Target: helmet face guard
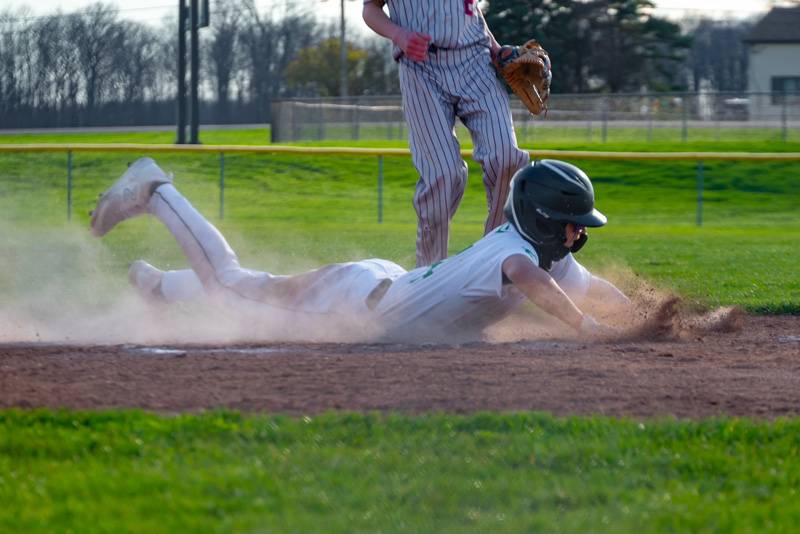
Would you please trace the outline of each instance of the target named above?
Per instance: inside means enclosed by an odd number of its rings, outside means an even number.
[[[548,271],[552,263],[562,258],[572,250],[563,245],[566,241],[566,225],[570,223],[591,227],[603,226],[607,221],[606,217],[594,208],[594,191],[588,176],[576,166],[557,160],[540,160],[519,170],[512,179],[509,195],[504,210],[507,219],[519,232],[523,237],[535,247],[540,257],[540,266]],[[577,247],[573,246],[575,253],[586,243],[584,238]]]

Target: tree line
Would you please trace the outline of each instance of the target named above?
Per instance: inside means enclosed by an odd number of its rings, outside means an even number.
[[[177,46],[177,17],[152,25],[121,19],[117,7],[99,2],[77,12],[35,17],[26,9],[0,11],[0,127],[33,126],[173,123],[175,109]],[[521,43],[535,36],[553,57],[554,93],[587,92],[653,91],[697,89],[701,80],[707,80],[718,90],[742,90],[746,84],[746,51],[741,41],[750,24],[703,21],[684,26],[650,15],[651,3],[646,0],[493,0],[485,11],[488,24],[501,43]],[[211,27],[200,31],[202,115],[203,122],[248,122],[269,120],[269,103],[275,99],[298,96],[339,96],[339,27],[320,22],[311,16],[312,6],[289,2],[280,13],[259,11],[254,0],[229,0],[212,3]],[[375,95],[400,93],[390,43],[378,37],[348,38],[346,59],[350,95]]]
[[[177,18],[167,19],[157,26],[120,19],[117,7],[97,2],[79,12],[33,17],[27,9],[0,11],[0,128],[22,125],[90,125],[120,122],[144,123],[173,122],[177,78]],[[269,102],[277,98],[296,96],[327,96],[337,94],[339,57],[335,26],[319,23],[291,4],[279,15],[257,11],[255,0],[237,0],[213,3],[212,25],[200,32],[201,91],[204,101],[204,120],[224,122],[268,120]],[[398,92],[396,68],[388,58],[388,45],[376,38],[363,43],[349,42],[348,69],[353,94],[385,94]],[[291,67],[295,60],[314,57],[319,62],[309,71]],[[332,42],[336,43],[333,57],[329,57]]]

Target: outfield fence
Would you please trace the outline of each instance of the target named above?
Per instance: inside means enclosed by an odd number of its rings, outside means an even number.
[[[639,142],[738,141],[760,139],[776,142],[800,141],[800,93],[762,92],[699,92],[612,94],[554,94],[550,96],[548,114],[534,118],[515,98],[510,101],[518,141],[527,144],[535,142],[540,136],[549,141],[563,141],[598,143],[635,141]],[[271,141],[279,143],[314,140],[382,140],[405,139],[407,134],[400,95],[339,98],[297,98],[274,101],[271,105]],[[459,135],[467,135],[460,123],[457,129]]]
[[[188,153],[217,154],[219,165],[219,216],[222,220],[225,215],[225,154],[294,154],[306,156],[329,156],[333,155],[348,156],[373,157],[377,159],[376,198],[377,223],[383,222],[384,170],[384,159],[394,157],[411,157],[410,149],[399,148],[314,147],[235,145],[185,145],[120,143],[109,144],[0,144],[0,153],[65,153],[66,202],[66,212],[68,220],[72,218],[73,166],[73,154],[78,153],[102,152],[171,153]],[[699,227],[703,222],[704,162],[717,161],[800,162],[800,152],[618,152],[551,150],[529,150],[531,159],[549,158],[567,160],[680,161],[696,162],[695,178],[697,191],[696,223]],[[472,157],[472,150],[461,150],[462,157]]]

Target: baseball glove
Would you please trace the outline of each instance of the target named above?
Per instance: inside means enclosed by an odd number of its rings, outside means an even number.
[[[547,111],[547,101],[549,97],[552,76],[550,59],[548,54],[536,40],[530,40],[521,46],[502,46],[493,61],[495,67],[498,72],[531,113],[537,115]]]

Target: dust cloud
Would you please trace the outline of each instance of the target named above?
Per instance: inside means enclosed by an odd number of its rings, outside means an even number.
[[[322,321],[263,309],[243,311],[208,298],[185,303],[157,304],[144,300],[127,283],[127,264],[137,258],[116,252],[79,225],[71,224],[61,228],[36,231],[6,224],[0,233],[0,343],[29,342],[89,344],[238,343],[273,341],[360,341],[370,332],[357,320]]]
[[[616,265],[599,271],[595,274],[611,282],[630,298],[630,307],[615,306],[602,302],[579,302],[579,307],[593,315],[602,323],[610,326],[613,330],[607,334],[590,339],[581,336],[564,323],[529,304],[502,322],[488,329],[487,340],[497,343],[551,340],[577,340],[587,342],[633,342],[667,340],[690,340],[711,332],[736,332],[742,329],[744,312],[739,307],[722,307],[710,310],[704,310],[683,302],[680,297],[668,290],[659,287],[637,275],[628,266]]]
[[[378,337],[373,324],[361,317],[331,319],[281,312],[264,305],[253,305],[253,309],[242,310],[240,301],[236,306],[209,299],[182,303],[160,304],[146,301],[127,284],[127,264],[136,258],[92,237],[86,228],[72,224],[58,229],[34,230],[5,225],[0,237],[0,343],[27,342],[90,344],[236,344],[266,342],[372,342]],[[734,331],[741,327],[742,312],[735,308],[722,308],[708,312],[693,310],[669,292],[658,288],[622,265],[598,273],[624,291],[632,299],[633,307],[625,312],[596,305],[591,311],[600,321],[614,326],[618,333],[606,341],[625,341],[690,338],[705,332]],[[575,340],[580,338],[568,326],[527,303],[507,319],[489,328],[484,340],[495,343],[534,340]]]

